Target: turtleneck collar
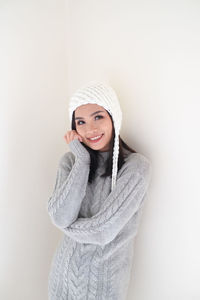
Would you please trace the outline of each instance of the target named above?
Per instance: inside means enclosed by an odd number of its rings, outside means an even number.
[[[106,151],[102,152],[104,151],[100,151],[98,152],[99,162],[100,164],[105,162],[106,160],[109,156],[109,151]]]

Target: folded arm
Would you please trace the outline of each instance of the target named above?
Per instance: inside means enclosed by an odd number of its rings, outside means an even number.
[[[114,190],[109,194],[103,205],[98,213],[90,218],[79,218],[69,226],[63,226],[59,228],[67,235],[73,239],[81,243],[89,243],[101,245],[104,245],[112,241],[128,222],[133,215],[137,213],[141,206],[145,197],[149,184],[151,176],[151,165],[150,161],[140,154],[130,156],[132,157],[117,180]]]

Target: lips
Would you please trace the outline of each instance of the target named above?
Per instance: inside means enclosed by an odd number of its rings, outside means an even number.
[[[93,137],[101,136],[97,139],[93,140],[92,141],[89,137],[88,140],[93,143],[100,141],[103,135],[104,134],[100,135],[97,135]],[[91,136],[91,138],[92,138],[92,137]]]

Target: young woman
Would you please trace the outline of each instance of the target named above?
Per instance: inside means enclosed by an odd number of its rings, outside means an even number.
[[[65,153],[60,160],[54,190],[48,201],[47,209],[53,224],[61,230],[64,234],[57,248],[52,261],[48,284],[48,294],[49,300],[87,299],[92,300],[126,300],[132,264],[134,239],[137,234],[139,224],[151,177],[151,161],[143,155],[130,148],[122,139],[119,134],[122,118],[121,108],[115,91],[108,84],[94,81],[81,88],[71,96],[69,106],[69,115],[71,123],[71,128],[64,137],[71,151]]]

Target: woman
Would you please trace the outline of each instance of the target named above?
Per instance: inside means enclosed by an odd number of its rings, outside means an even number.
[[[76,91],[70,99],[69,108],[69,115],[72,127],[64,137],[71,151],[65,153],[60,160],[54,190],[48,201],[48,212],[52,221],[64,234],[53,258],[49,275],[48,290],[49,300],[87,299],[92,300],[98,299],[105,300],[126,300],[132,264],[134,238],[136,236],[143,207],[151,177],[151,162],[146,157],[127,146],[119,134],[122,118],[121,108],[115,91],[108,84],[94,81]]]

